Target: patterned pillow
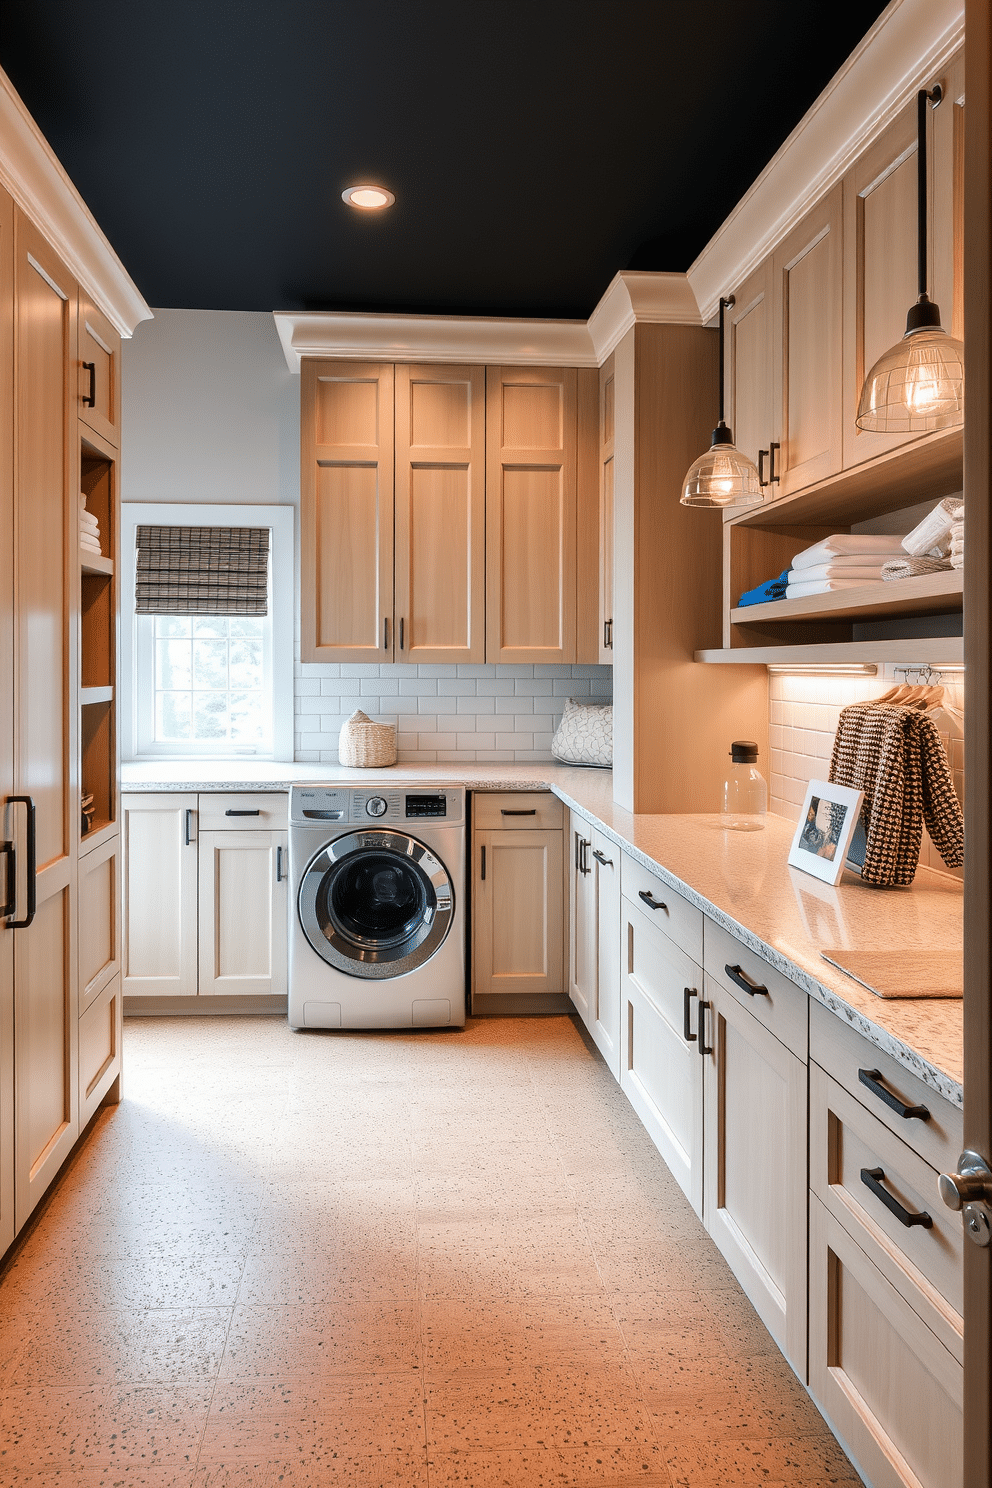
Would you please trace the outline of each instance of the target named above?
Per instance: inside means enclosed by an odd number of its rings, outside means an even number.
[[[565,704],[563,716],[552,741],[551,750],[555,758],[566,763],[611,768],[613,761],[613,704],[585,704],[569,698]]]

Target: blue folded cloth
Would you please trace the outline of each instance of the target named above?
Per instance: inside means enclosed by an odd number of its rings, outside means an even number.
[[[786,598],[789,570],[785,569],[778,577],[769,580],[742,594],[738,601],[738,608]]]

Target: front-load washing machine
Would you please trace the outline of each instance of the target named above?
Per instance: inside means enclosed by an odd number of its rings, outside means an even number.
[[[359,787],[332,784],[291,786],[289,826],[290,907],[288,1016],[291,1028],[391,1028],[465,1025],[465,792],[463,787]]]

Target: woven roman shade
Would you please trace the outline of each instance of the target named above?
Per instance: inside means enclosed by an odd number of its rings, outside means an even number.
[[[160,526],[139,525],[136,530],[136,574],[135,609],[138,614],[258,616],[267,615],[267,582],[270,535],[269,528]]]

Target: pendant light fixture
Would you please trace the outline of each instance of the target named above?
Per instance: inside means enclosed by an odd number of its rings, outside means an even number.
[[[736,300],[731,296],[721,298],[719,304],[719,410],[717,427],[713,430],[711,449],[692,464],[684,480],[680,503],[688,506],[711,507],[746,506],[763,502],[763,492],[758,470],[752,461],[735,447],[731,430],[724,421],[724,310],[733,306]]]
[[[874,432],[925,432],[951,427],[964,421],[964,344],[941,328],[939,308],[927,295],[927,143],[928,103],[936,109],[943,95],[939,85],[918,92],[918,301],[908,310],[906,334],[875,363],[865,380],[856,418],[857,427]]]

